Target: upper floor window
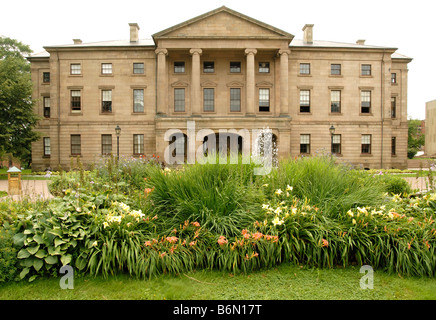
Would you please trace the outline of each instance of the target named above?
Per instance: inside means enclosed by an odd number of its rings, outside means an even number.
[[[269,73],[270,71],[270,63],[268,62],[259,62],[259,67],[258,72],[261,73]]]
[[[371,65],[369,64],[362,64],[361,67],[361,75],[364,76],[371,76],[372,72],[371,74]]]
[[[310,90],[300,90],[300,112],[303,113],[309,113],[310,111]]]
[[[366,91],[362,90],[361,93],[361,113],[370,113],[371,111],[371,91]]]
[[[144,89],[134,89],[133,92],[133,112],[137,112],[140,113],[144,112]]]
[[[102,90],[102,113],[111,113],[112,111],[112,90]]]
[[[81,64],[76,64],[77,63],[73,64],[70,64],[70,74],[73,75],[80,75],[81,73]]]
[[[203,110],[206,112],[213,112],[214,110],[214,88],[204,88],[203,91]]]
[[[185,73],[185,62],[183,61],[179,61],[181,62],[174,62],[174,73]]]
[[[259,89],[259,111],[262,112],[269,112],[270,110],[270,89],[268,88],[263,88]]]
[[[144,63],[133,63],[133,74],[144,74]]]
[[[43,83],[50,83],[50,72],[43,72]]]
[[[233,73],[240,73],[241,71],[241,62],[230,62],[230,72]]]
[[[185,88],[175,88],[174,91],[174,111],[177,112],[185,112]]]
[[[395,156],[396,154],[396,137],[392,137],[391,140],[391,155]]]
[[[396,97],[391,97],[391,118],[396,118]]]
[[[331,93],[331,113],[340,113],[341,111],[341,91],[339,90],[332,90]]]
[[[236,112],[240,112],[241,110],[241,89],[239,88],[231,88],[230,91],[230,111]]]
[[[81,110],[81,90],[71,90],[71,111],[74,112],[80,112]]]
[[[392,84],[396,84],[397,82],[397,74],[395,73],[391,73],[391,82]]]
[[[300,63],[300,74],[303,75],[310,75],[310,64],[308,63]]]
[[[212,61],[206,61],[204,62],[203,63],[203,72],[206,73],[214,73],[215,71],[214,66],[214,62]]]
[[[112,69],[112,63],[102,63],[101,66],[101,72],[103,75],[107,75],[112,74],[113,70]]]
[[[341,64],[331,64],[331,75],[341,75]]]
[[[50,104],[50,97],[44,97],[43,100],[43,114],[45,118],[50,118],[50,111],[51,113]]]

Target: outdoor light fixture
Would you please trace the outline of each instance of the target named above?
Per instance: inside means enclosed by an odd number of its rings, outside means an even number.
[[[331,137],[331,155],[332,157],[334,153],[333,146],[333,137],[335,132],[335,128],[332,124],[330,128],[329,129],[329,130]]]
[[[121,129],[118,124],[115,129],[115,131],[117,138],[117,160],[119,160],[119,137],[121,133]]]

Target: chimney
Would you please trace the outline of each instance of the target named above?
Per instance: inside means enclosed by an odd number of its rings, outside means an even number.
[[[361,39],[360,39],[356,41],[356,44],[361,45],[365,45],[365,40]]]
[[[307,43],[312,44],[313,42],[313,28],[314,24],[307,24],[303,27],[304,37],[304,42]]]
[[[74,44],[82,44],[82,40],[80,39],[73,39]]]
[[[139,38],[139,29],[140,29],[138,24],[136,23],[129,23],[130,29],[130,42],[138,42]]]

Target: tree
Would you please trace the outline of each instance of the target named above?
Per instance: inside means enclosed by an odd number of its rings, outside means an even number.
[[[39,134],[33,130],[39,119],[34,112],[34,103],[31,97],[32,91],[32,84],[30,74],[30,65],[24,56],[32,52],[29,46],[25,45],[18,41],[13,39],[0,37],[0,157],[9,154],[25,162],[30,163],[31,157],[31,143],[39,138]]]
[[[421,131],[421,126],[422,122],[421,120],[413,119],[409,119],[408,122],[408,158],[411,159],[413,158],[425,143],[425,136]]]

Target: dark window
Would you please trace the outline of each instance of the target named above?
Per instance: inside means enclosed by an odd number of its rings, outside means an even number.
[[[136,74],[144,74],[144,63],[133,63],[133,73]]]
[[[391,97],[391,118],[396,118],[396,97]]]
[[[365,134],[366,135],[362,135],[361,149],[361,153],[364,154],[370,154],[371,152],[371,135]]]
[[[102,90],[102,113],[111,113],[112,111],[112,91],[110,90]]]
[[[213,112],[214,110],[214,88],[204,88],[203,91],[203,101],[204,111],[207,112]]]
[[[133,112],[137,112],[140,113],[144,112],[144,89],[134,89],[133,92]]]
[[[269,112],[270,110],[270,89],[266,88],[263,88],[259,89],[259,111],[262,112]]]
[[[393,156],[396,155],[396,137],[392,137],[391,144],[391,153]]]
[[[133,137],[133,152],[135,155],[139,155],[144,154],[144,135],[142,134],[134,134]]]
[[[43,146],[44,152],[44,156],[48,157],[52,154],[51,153],[50,138],[48,137],[44,137],[43,140]]]
[[[50,83],[50,72],[43,72],[43,83]]]
[[[112,74],[112,63],[102,63],[101,66],[101,73],[104,74]]]
[[[361,91],[361,113],[370,113],[371,109],[371,91]]]
[[[73,75],[80,75],[81,73],[81,64],[71,64],[70,67],[70,74]]]
[[[112,135],[110,134],[104,134],[101,136],[102,148],[102,155],[110,155],[112,152]]]
[[[367,64],[363,64],[362,66],[361,64],[361,75],[364,76],[370,76],[371,74],[371,65]]]
[[[230,111],[238,112],[241,111],[241,89],[239,88],[231,88],[230,91]]]
[[[79,135],[71,135],[71,155],[80,155],[81,153],[81,136]]]
[[[185,73],[185,62],[181,61],[183,62],[174,62],[174,72],[177,73]]]
[[[174,91],[174,111],[177,112],[184,112],[185,110],[185,88],[175,88]]]
[[[308,134],[301,134],[300,137],[300,153],[303,154],[309,154],[310,152],[310,135]]]
[[[230,72],[233,73],[240,73],[241,71],[241,62],[230,62]]]
[[[269,73],[270,71],[270,63],[268,62],[259,62],[259,73]]]
[[[397,77],[396,73],[391,73],[391,82],[392,84],[396,84],[397,83],[397,79],[396,75]]]
[[[213,73],[215,71],[214,68],[214,62],[206,61],[204,62],[203,63],[203,72],[206,73]]]
[[[51,112],[50,105],[50,97],[44,97],[43,100],[43,114],[45,118],[50,118],[50,110]]]
[[[81,91],[79,90],[71,90],[71,110],[74,111],[81,111]]]
[[[341,154],[341,135],[339,134],[334,134],[332,138],[332,150],[331,150],[333,154]]]
[[[300,63],[300,74],[305,75],[310,75],[310,64],[308,63]]]
[[[300,112],[305,113],[311,112],[310,111],[310,90],[300,90]]]
[[[331,75],[341,75],[341,64],[331,64]]]

